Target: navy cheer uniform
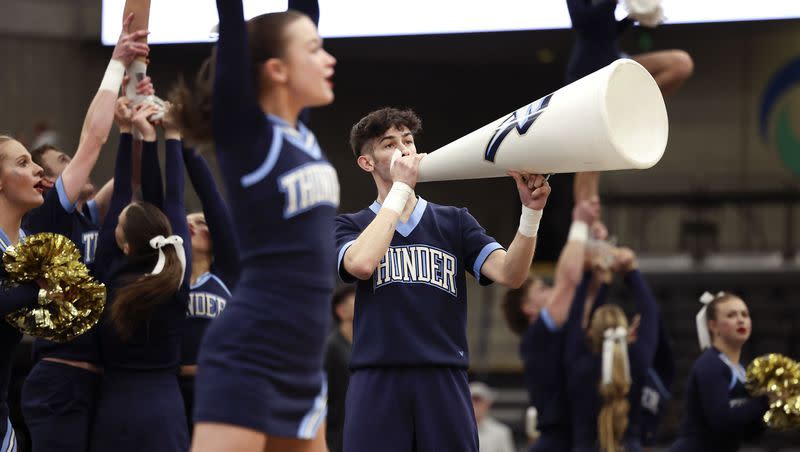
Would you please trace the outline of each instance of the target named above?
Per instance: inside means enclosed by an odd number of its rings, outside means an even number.
[[[16,436],[9,419],[9,410],[7,402],[9,383],[15,348],[22,338],[22,334],[7,322],[0,320],[0,452],[17,452]],[[38,303],[39,286],[35,283],[31,282],[12,287],[6,287],[7,273],[4,266],[0,264],[0,316],[4,316],[21,308],[33,306]],[[11,243],[4,231],[0,228],[0,252],[4,253]],[[25,233],[21,228],[19,232],[20,242],[24,241]]]
[[[217,0],[220,19],[220,35],[217,50],[213,105],[214,136],[219,165],[225,182],[241,260],[241,274],[227,307],[208,328],[201,344],[195,390],[195,422],[224,423],[262,432],[270,436],[313,439],[326,414],[326,384],[322,370],[325,339],[330,325],[330,299],[335,283],[335,259],[334,220],[339,201],[339,187],[336,172],[324,156],[313,134],[301,122],[295,128],[281,119],[263,112],[258,104],[250,67],[246,30],[241,1]]]
[[[22,409],[30,434],[33,451],[87,451],[88,447],[96,397],[100,378],[99,374],[87,369],[44,359],[51,358],[89,363],[96,366],[100,365],[99,347],[96,336],[96,327],[69,342],[59,343],[37,338],[34,343],[33,356],[35,364],[25,380],[22,393]],[[86,202],[82,211],[69,201],[60,176],[54,186],[45,196],[43,205],[28,213],[25,219],[26,228],[30,233],[47,232],[59,233],[71,239],[80,250],[84,262],[94,275],[93,267],[97,243],[99,215],[95,201]]]
[[[750,397],[744,385],[745,379],[745,369],[740,365],[734,365],[723,353],[711,346],[701,354],[694,364],[688,379],[685,406],[685,413],[678,440],[670,447],[670,452],[699,452],[703,451],[736,452],[743,442],[756,436],[764,430],[763,416],[769,406],[767,396],[754,398]]]
[[[603,403],[598,391],[601,374],[601,356],[593,354],[588,345],[586,335],[581,324],[585,299],[574,299],[566,327],[566,346],[564,360],[567,370],[567,394],[571,419],[573,444],[572,452],[593,452],[598,450],[597,418]],[[656,302],[645,280],[638,269],[625,274],[625,282],[633,290],[639,314],[641,315],[637,341],[628,346],[632,382],[628,396],[630,406],[628,426],[623,439],[627,452],[641,451],[641,394],[647,371],[651,366],[656,348],[659,316]]]
[[[100,232],[97,268],[108,288],[107,309],[99,327],[99,333],[104,371],[92,436],[92,449],[98,451],[130,452],[143,451],[181,452],[189,449],[189,439],[183,405],[176,377],[179,361],[181,335],[185,318],[184,314],[188,295],[188,276],[191,272],[191,250],[183,202],[184,173],[180,141],[166,140],[166,160],[167,188],[163,209],[172,226],[173,234],[183,237],[187,263],[183,281],[172,298],[155,308],[149,319],[136,327],[130,340],[122,340],[107,314],[113,306],[116,288],[153,271],[158,254],[146,259],[128,259],[117,246],[114,233],[120,213],[131,202],[131,135],[123,133],[116,163],[114,192],[109,210]]]
[[[186,312],[186,321],[181,344],[181,365],[196,365],[198,352],[202,338],[210,322],[222,312],[230,299],[231,293],[229,288],[233,287],[239,276],[239,262],[232,222],[229,212],[221,195],[206,160],[192,148],[184,147],[182,153],[187,172],[203,208],[204,217],[209,230],[213,252],[213,260],[210,271],[199,276],[197,280],[191,284]],[[180,375],[179,381],[190,433],[193,429],[192,419],[195,375]],[[163,205],[163,191],[161,177],[147,177],[142,182],[143,197],[146,201],[159,205]],[[144,152],[142,158],[142,171],[151,174],[161,175],[157,154],[153,148],[153,152]]]
[[[467,294],[465,273],[470,272],[484,285],[492,282],[479,272],[489,254],[501,247],[465,209],[436,205],[419,198],[407,223],[399,222],[387,253],[369,280],[357,282],[351,367],[352,371],[346,398],[344,436],[344,450],[348,452],[395,451],[478,451],[478,440],[466,370],[469,363],[466,334]],[[374,220],[381,206],[376,202],[358,213],[337,216],[336,232],[340,275],[345,282],[357,281],[342,266],[343,255],[363,230]]]
[[[530,405],[536,407],[538,412],[537,427],[541,434],[529,452],[551,452],[569,451],[571,447],[570,417],[568,412],[565,383],[566,371],[563,360],[565,340],[565,329],[557,326],[545,307],[540,313],[536,321],[531,324],[523,334],[520,346],[520,354],[524,367],[524,374]],[[574,293],[573,302],[579,298],[586,298],[588,286],[593,274],[587,271]],[[602,303],[607,291],[607,285],[603,284],[596,295],[595,306]]]
[[[567,5],[576,37],[567,67],[567,82],[570,83],[602,68],[616,60],[626,56],[620,52],[618,42],[619,36],[634,23],[629,19],[616,20],[615,15],[618,0],[567,0]]]
[[[191,285],[186,313],[186,321],[181,350],[181,365],[196,365],[201,341],[210,322],[222,312],[231,298],[231,291],[239,277],[240,267],[236,240],[232,219],[205,159],[191,148],[184,148],[183,155],[189,177],[201,202],[206,223],[208,227],[213,251],[213,260],[210,271],[202,275]],[[190,431],[193,425],[193,419],[195,375],[181,375],[179,381]]]
[[[662,316],[659,320],[658,342],[653,361],[652,367],[648,369],[641,399],[642,411],[641,429],[643,446],[651,446],[655,445],[658,428],[665,415],[672,397],[671,388],[675,372],[675,364],[669,336]]]

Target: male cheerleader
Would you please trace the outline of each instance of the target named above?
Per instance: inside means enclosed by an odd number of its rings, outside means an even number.
[[[466,272],[470,272],[482,285],[496,282],[509,287],[518,287],[526,280],[533,257],[539,220],[551,188],[541,175],[513,173],[523,206],[519,229],[507,251],[490,236],[465,209],[434,204],[414,195],[418,166],[425,154],[417,154],[414,140],[422,121],[411,111],[385,108],[366,115],[351,129],[350,143],[360,168],[372,174],[377,190],[377,201],[362,211],[337,217],[336,228],[339,273],[343,280],[357,282],[350,384],[345,407],[344,447],[345,452],[478,451],[478,441],[467,376],[469,359],[466,335]]]

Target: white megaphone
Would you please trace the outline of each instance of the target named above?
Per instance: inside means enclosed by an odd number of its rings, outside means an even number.
[[[664,153],[668,136],[668,118],[662,94],[654,79],[641,65],[630,59],[620,59],[607,66],[432,152],[419,163],[419,182],[496,177],[505,176],[509,170],[540,174],[649,168],[656,164]]]

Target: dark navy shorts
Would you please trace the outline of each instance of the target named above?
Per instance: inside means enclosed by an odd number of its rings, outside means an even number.
[[[185,452],[189,450],[189,438],[183,404],[175,370],[130,372],[110,371],[106,369],[102,379],[101,387],[92,434],[92,451],[127,452]]]
[[[467,377],[466,369],[444,368],[392,368],[358,369],[350,377],[345,406],[344,452],[451,452],[478,452],[478,437]]]
[[[22,388],[22,410],[30,435],[32,452],[49,451],[89,451],[90,432],[93,420],[97,394],[101,376],[87,370],[65,364],[43,360],[39,360],[28,375]]]
[[[203,338],[198,359],[198,371],[195,381],[194,424],[203,422],[228,424],[262,432],[269,436],[303,439],[314,439],[327,414],[327,383],[322,370],[324,345],[330,322],[330,292],[324,291],[304,290],[289,296],[277,293],[281,289],[275,288],[271,291],[252,288],[240,281],[227,307],[209,326]]]

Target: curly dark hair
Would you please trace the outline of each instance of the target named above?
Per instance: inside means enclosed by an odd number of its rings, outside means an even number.
[[[368,143],[372,140],[379,137],[392,127],[398,128],[407,127],[412,135],[417,135],[422,129],[422,122],[415,112],[410,109],[402,110],[390,107],[387,107],[371,112],[359,120],[352,128],[350,134],[350,146],[355,156],[357,157],[371,150],[365,149]]]

